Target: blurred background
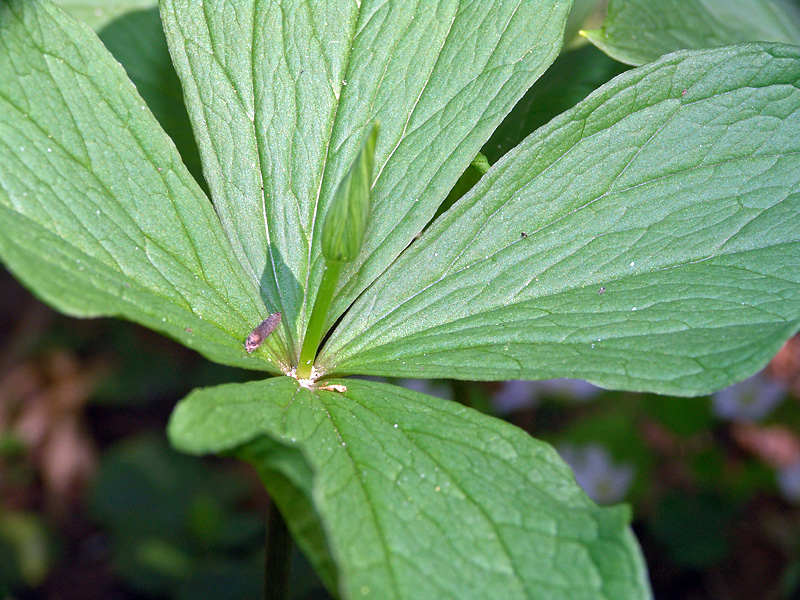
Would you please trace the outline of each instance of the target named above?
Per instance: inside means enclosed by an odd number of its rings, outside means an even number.
[[[212,364],[186,348],[138,326],[109,319],[77,320],[59,315],[33,298],[4,269],[0,273],[0,598],[64,600],[115,599],[245,599],[261,597],[267,497],[254,471],[246,464],[223,458],[199,459],[170,450],[164,435],[168,415],[177,401],[195,387],[247,379],[249,373]],[[710,397],[688,399],[606,391],[576,380],[492,383],[398,380],[394,383],[452,400],[505,419],[554,445],[575,471],[578,482],[599,504],[629,502],[634,508],[634,527],[645,553],[657,599],[800,599],[800,336],[790,340],[763,373]],[[293,599],[329,598],[301,555],[293,560]]]
[[[190,350],[135,325],[109,319],[77,320],[58,315],[31,296],[0,265],[0,600],[179,599],[248,599],[261,597],[268,498],[252,468],[232,459],[188,457],[170,450],[163,431],[175,402],[196,387],[248,379],[252,374],[209,363]],[[579,483],[599,504],[630,502],[634,512],[634,528],[645,553],[656,599],[772,600],[800,599],[800,336],[789,341],[763,373],[711,397],[690,399],[605,391],[579,381],[480,383],[440,381],[392,380],[398,384],[455,401],[507,420],[554,445],[574,470]],[[104,43],[127,70],[145,100],[176,143],[188,167],[203,186],[198,155],[181,102],[180,86],[170,62],[156,10],[138,10],[118,18],[103,12],[101,0],[63,1],[97,29]],[[482,150],[490,165],[535,129],[626,68],[588,45],[567,50],[535,85]],[[294,600],[329,598],[302,556],[295,554],[291,568]],[[595,0],[584,0],[570,27],[572,37],[580,24],[602,16]],[[486,170],[476,161],[444,206],[454,202]]]

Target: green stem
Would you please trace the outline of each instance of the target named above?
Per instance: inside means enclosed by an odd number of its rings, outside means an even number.
[[[311,370],[314,363],[320,342],[325,332],[324,328],[325,323],[342,267],[344,263],[335,261],[326,261],[322,279],[311,314],[302,347],[296,373],[297,379],[308,379],[311,375]]]
[[[268,513],[267,542],[265,564],[265,600],[288,600],[289,592],[292,540],[285,521],[275,505],[271,500]]]

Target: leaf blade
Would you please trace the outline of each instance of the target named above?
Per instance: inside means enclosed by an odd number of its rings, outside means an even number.
[[[145,102],[178,149],[184,163],[201,186],[205,185],[202,175],[199,153],[191,131],[191,126],[184,103],[180,82],[172,65],[157,6],[145,10],[131,11],[108,23],[99,33],[100,38],[111,53],[123,66]]]
[[[0,25],[6,50],[0,62],[0,146],[4,159],[0,165],[0,203],[5,221],[15,225],[0,232],[0,253],[10,269],[39,295],[63,311],[76,316],[122,316],[161,331],[213,359],[227,364],[278,371],[261,359],[246,360],[241,342],[263,308],[256,292],[241,275],[241,269],[230,251],[211,207],[179,159],[174,147],[149,113],[123,71],[88,28],[73,21],[51,4],[43,2],[10,2],[0,7]]]
[[[696,49],[759,41],[800,44],[800,8],[790,0],[740,0],[734,3],[723,0],[705,0],[701,2],[687,2],[680,0],[652,2],[648,0],[610,0],[607,17],[601,29],[582,32],[590,41],[613,58],[627,64],[638,65],[653,61],[665,54],[682,49]]]
[[[55,0],[57,4],[66,12],[75,18],[85,23],[97,32],[101,31],[106,25],[127,13],[154,8],[158,5],[156,0]]]
[[[320,355],[322,372],[484,379],[579,377],[607,387],[685,395],[710,392],[760,369],[798,325],[798,280],[791,268],[798,266],[797,186],[800,106],[800,56],[792,46],[753,44],[710,51],[678,53],[618,77],[575,108],[538,131],[488,172],[468,195],[429,229],[353,307]]]
[[[451,402],[380,383],[339,379],[347,392],[307,391],[284,379],[196,391],[179,405],[170,423],[171,440],[185,451],[201,453],[233,450],[262,436],[301,452],[313,472],[313,501],[327,534],[328,545],[339,568],[340,592],[344,598],[488,598],[502,592],[504,598],[574,597],[648,598],[649,594],[644,568],[623,507],[598,508],[579,490],[571,474],[552,449],[514,427]]]
[[[589,43],[582,47],[562,52],[553,64],[545,73],[528,91],[493,133],[483,150],[491,165],[496,163],[503,155],[523,141],[526,137],[557,116],[573,107],[590,93],[624,71],[627,67],[612,59]]]
[[[324,268],[320,252],[319,232],[335,189],[354,159],[372,121],[382,122],[377,152],[373,218],[360,257],[347,268],[328,323],[332,324],[355,297],[423,228],[500,119],[558,53],[569,3],[546,0],[495,6],[485,2],[463,7],[449,0],[432,7],[426,3],[343,3],[333,8],[304,3],[272,11],[260,3],[242,4],[235,10],[223,2],[199,4],[181,0],[162,2],[162,14],[173,57],[185,88],[215,205],[238,255],[291,326],[290,345],[297,357]],[[421,160],[417,147],[435,137],[439,148]],[[413,182],[403,174],[422,165],[424,176]],[[215,144],[214,136],[230,140],[225,149]]]

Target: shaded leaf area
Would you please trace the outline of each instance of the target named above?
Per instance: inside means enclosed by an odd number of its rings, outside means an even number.
[[[762,41],[800,45],[800,7],[795,0],[657,0],[609,0],[607,17],[601,29],[583,32],[590,41],[612,57],[624,63],[638,65],[653,61],[665,54],[682,49],[699,49],[739,43]]]
[[[648,598],[649,594],[644,567],[628,523],[629,513],[624,507],[598,508],[579,490],[570,471],[551,448],[514,427],[453,403],[382,383],[343,379],[332,383],[348,386],[345,393],[303,389],[288,377],[194,391],[176,409],[169,428],[171,440],[179,449],[194,453],[239,452],[257,464],[272,495],[286,513],[293,533],[316,564],[324,563],[325,551],[319,527],[321,522],[337,573],[342,598],[426,598],[495,598],[501,589],[504,598]],[[297,499],[305,507],[314,507],[318,522],[292,507]],[[335,576],[322,568],[322,575],[330,585]],[[267,446],[257,440],[268,437]]]
[[[456,183],[444,201],[437,210],[431,223],[442,214],[448,210],[451,206],[471,189],[489,169],[490,165],[483,154],[479,153],[472,162]]]
[[[580,40],[579,33],[585,22],[594,14],[602,10],[600,6],[601,0],[573,0],[571,10],[565,26],[564,40],[564,44],[568,45],[576,40]]]
[[[99,32],[108,24],[128,13],[156,8],[159,0],[54,0],[63,10],[75,18],[89,25],[94,31]]]
[[[168,0],[160,7],[171,52],[184,87],[213,201],[236,252],[267,298],[271,310],[281,310],[290,332],[289,346],[296,359],[324,269],[318,236],[334,191],[353,161],[372,121],[381,122],[375,165],[372,219],[360,256],[346,268],[328,320],[329,327],[353,300],[421,231],[502,118],[557,55],[570,3],[546,0],[500,4],[489,2],[375,2],[326,4],[293,2],[277,7],[266,3]]]
[[[184,163],[200,185],[204,186],[199,153],[192,132],[182,93],[180,82],[172,64],[158,11],[155,7],[149,10],[132,11],[107,24],[98,35],[112,54],[123,66],[149,108],[177,147]]]
[[[264,316],[263,302],[231,250],[212,207],[181,162],[176,149],[150,113],[121,68],[91,31],[49,3],[14,1],[0,6],[0,27],[3,33],[0,55],[0,215],[4,226],[0,234],[0,256],[12,272],[38,295],[62,312],[75,316],[119,315],[166,334],[209,357],[225,364],[278,371],[279,359],[272,365],[262,359],[275,352],[276,344],[259,359],[247,357],[241,341]]]
[[[434,224],[354,305],[319,355],[323,373],[390,374],[421,378],[495,379],[577,377],[608,387],[689,395],[715,390],[755,372],[798,327],[800,316],[800,193],[800,49],[781,45],[747,45],[716,50],[679,53],[619,76],[566,114],[550,122],[494,166],[468,194]]]
[[[553,64],[523,97],[495,131],[482,150],[492,165],[504,155],[519,144],[529,135],[555,117],[573,107],[596,89],[629,68],[612,59],[593,46],[586,45],[580,48],[562,53]]]

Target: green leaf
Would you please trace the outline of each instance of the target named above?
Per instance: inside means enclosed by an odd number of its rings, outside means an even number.
[[[159,0],[54,0],[65,12],[85,23],[97,32],[101,31],[106,25],[128,13],[157,7]]]
[[[319,232],[336,188],[351,165],[373,120],[382,123],[376,154],[372,218],[360,256],[346,267],[329,318],[330,326],[368,284],[393,261],[426,224],[502,118],[557,55],[571,1],[531,0],[502,3],[484,1],[465,4],[450,0],[437,4],[406,2],[288,3],[279,7],[266,3],[248,2],[165,0],[160,8],[174,63],[183,85],[214,204],[236,252],[252,277],[260,280],[263,293],[284,318],[293,355],[297,358],[324,267]]]
[[[326,216],[321,235],[322,255],[325,260],[345,263],[353,261],[360,251],[368,224],[371,210],[371,187],[373,176],[375,149],[379,127],[374,124],[353,164],[337,188]]]
[[[492,165],[504,155],[537,129],[560,114],[573,107],[590,93],[629,68],[612,59],[593,46],[587,44],[580,48],[562,53],[540,79],[535,83],[494,132],[482,150]]]
[[[795,0],[705,0],[701,2],[692,0],[609,0],[607,17],[601,29],[583,32],[585,36],[594,44],[615,59],[631,65],[639,65],[656,60],[661,55],[682,49],[699,49],[746,42],[762,41],[800,44],[800,7]]]
[[[132,11],[107,24],[98,35],[111,53],[123,66],[149,108],[176,145],[184,163],[198,182],[204,186],[199,155],[184,102],[180,82],[173,68],[157,7],[149,10]]]
[[[314,509],[339,572],[338,585],[341,598],[429,599],[626,598],[649,598],[645,571],[637,545],[628,525],[629,513],[626,507],[597,508],[578,487],[569,469],[549,446],[533,439],[515,427],[462,406],[395,386],[367,381],[341,380],[330,383],[347,386],[346,393],[304,389],[288,377],[194,391],[176,409],[168,429],[174,445],[191,453],[238,451],[256,464],[302,546],[313,546],[312,561],[319,557],[322,546],[310,543],[289,499],[304,498]],[[297,480],[290,493],[271,485],[283,457],[282,481]],[[302,455],[308,468],[297,464]]]
[[[182,164],[174,146],[147,109],[123,70],[93,33],[48,2],[17,0],[0,5],[0,222],[0,256],[10,270],[34,292],[62,312],[76,316],[119,315],[171,336],[215,361],[233,365],[279,372],[280,346],[273,336],[270,348],[259,351],[260,357],[249,357],[241,344],[250,330],[269,312],[232,252],[210,203]],[[265,363],[264,356],[273,356],[274,364]]]
[[[800,323],[800,47],[750,44],[720,49],[677,53],[619,76],[569,112],[550,122],[495,165],[465,197],[433,224],[351,308],[320,353],[318,367],[327,374],[359,373],[424,378],[505,379],[582,378],[605,387],[686,395],[706,393],[748,376],[763,366]]]

